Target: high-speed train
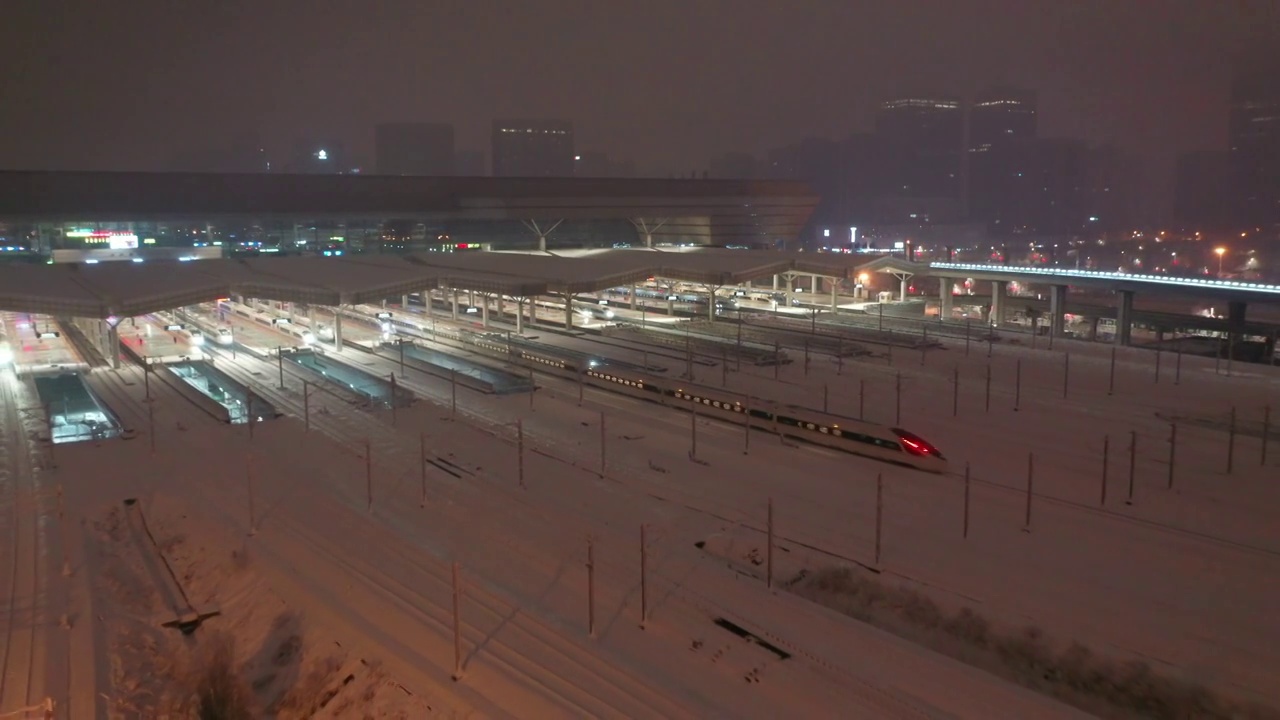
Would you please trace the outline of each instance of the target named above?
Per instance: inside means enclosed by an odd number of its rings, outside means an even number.
[[[615,367],[603,360],[593,360],[585,367],[580,367],[585,361],[569,355],[559,355],[509,344],[498,334],[464,332],[455,335],[456,339],[489,351],[544,365],[556,370],[581,376],[584,383],[687,411],[693,411],[695,403],[699,414],[739,423],[747,422],[754,428],[867,457],[940,474],[948,471],[948,462],[939,449],[923,438],[905,429],[889,427],[762,399],[751,399],[749,408],[743,396],[715,388]]]
[[[330,342],[334,341],[334,332],[331,326],[316,322],[317,328],[314,332],[304,324],[292,322],[272,312],[259,310],[242,304],[219,300],[218,306],[220,311],[228,312],[266,327],[269,327],[298,339],[306,345],[312,345],[318,338]],[[228,345],[235,341],[230,328],[219,328],[217,340],[220,344]]]
[[[805,408],[754,399],[747,405],[742,396],[716,388],[626,371],[605,365],[583,370],[583,382],[687,411],[718,418],[737,423],[748,423],[755,428],[879,460],[908,466],[925,471],[940,474],[948,470],[948,461],[935,446],[909,431],[826,414]]]

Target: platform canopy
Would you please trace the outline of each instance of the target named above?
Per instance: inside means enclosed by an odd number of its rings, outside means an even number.
[[[673,251],[633,250],[578,251],[569,254],[489,252],[475,253],[427,253],[408,255],[357,255],[329,258],[307,256],[179,261],[114,262],[35,265],[0,265],[0,310],[86,317],[134,316],[234,295],[331,306],[369,302],[434,288],[452,288],[522,297],[595,291],[642,282],[653,276],[721,287],[786,273],[809,274],[840,278],[853,277],[860,259],[844,255],[702,248]]]

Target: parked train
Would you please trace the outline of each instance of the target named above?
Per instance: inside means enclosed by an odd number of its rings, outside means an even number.
[[[218,301],[219,312],[227,312],[263,326],[271,328],[296,338],[306,345],[310,345],[316,342],[317,338],[330,342],[334,340],[334,333],[332,327],[316,322],[317,330],[313,331],[305,325],[304,321],[292,322],[271,312],[258,310],[247,305],[225,301]],[[218,330],[217,340],[219,344],[228,345],[234,341],[233,330],[224,327]]]

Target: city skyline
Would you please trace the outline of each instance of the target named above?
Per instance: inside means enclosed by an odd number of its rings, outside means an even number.
[[[3,95],[6,105],[23,108],[0,121],[0,167],[68,169],[164,169],[173,157],[193,146],[254,131],[268,147],[290,148],[300,136],[340,137],[359,166],[374,165],[373,127],[388,120],[451,123],[459,152],[486,149],[489,124],[499,117],[564,117],[575,122],[578,148],[636,160],[639,175],[683,175],[708,168],[713,157],[741,151],[757,156],[806,137],[839,140],[871,129],[879,100],[927,92],[969,99],[988,86],[1009,84],[1037,91],[1040,134],[1119,146],[1134,159],[1152,201],[1138,213],[1154,219],[1170,214],[1175,160],[1182,152],[1222,149],[1226,140],[1231,62],[1240,48],[1275,42],[1280,15],[1272,3],[1166,2],[1157,15],[1138,2],[1039,3],[996,0],[957,5],[921,0],[849,8],[819,1],[786,10],[767,2],[646,5],[643,9],[584,9],[571,2],[545,2],[537,11],[496,1],[367,14],[356,8],[315,13],[305,4],[282,2],[266,8],[230,2],[213,9],[167,9],[146,1],[118,9],[71,2],[55,14],[35,3],[16,4],[0,34],[0,56],[14,72]],[[428,30],[433,43],[391,42]]]

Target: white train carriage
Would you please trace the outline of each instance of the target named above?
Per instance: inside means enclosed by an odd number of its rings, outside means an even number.
[[[334,337],[331,327],[325,333],[325,326],[317,323],[318,331],[313,331],[303,324],[292,322],[273,313],[258,310],[244,304],[220,301],[219,310],[228,311],[239,317],[264,327],[273,329],[295,338],[308,345],[313,344],[318,337],[323,340],[332,341]],[[233,340],[232,331],[226,328],[218,330],[217,342],[230,345]]]
[[[893,428],[760,399],[751,399],[749,408],[742,396],[719,389],[636,373],[622,371],[606,366],[585,369],[583,382],[691,412],[695,403],[699,414],[740,423],[747,422],[754,428],[871,458],[940,474],[947,472],[948,462],[939,449],[917,435],[901,428]]]

